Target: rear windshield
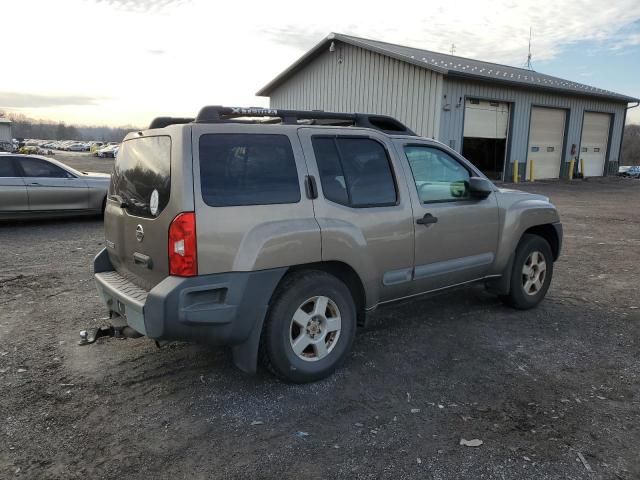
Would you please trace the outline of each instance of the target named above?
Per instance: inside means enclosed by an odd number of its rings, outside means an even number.
[[[199,144],[201,189],[204,202],[210,206],[229,206],[295,203],[301,199],[297,170],[291,144],[287,135],[263,134],[208,134],[201,136]]]
[[[109,192],[111,197],[117,195],[127,206],[127,211],[133,215],[152,218],[159,215],[168,203],[170,195],[170,163],[171,141],[170,136],[156,136],[128,140],[123,143],[116,159]]]

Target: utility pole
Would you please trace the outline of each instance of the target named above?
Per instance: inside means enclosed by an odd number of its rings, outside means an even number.
[[[450,53],[451,55],[455,55],[455,53],[456,47],[454,43],[451,44]]]
[[[532,29],[532,27],[530,27],[530,31],[528,48],[527,65],[526,63],[527,69],[532,70],[532,65],[531,61],[532,57],[531,49]]]

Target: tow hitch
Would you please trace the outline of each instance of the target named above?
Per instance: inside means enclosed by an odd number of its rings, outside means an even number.
[[[127,325],[122,326],[106,325],[108,326],[102,326],[98,328],[93,328],[86,330],[82,330],[80,333],[80,340],[78,343],[79,346],[83,346],[95,343],[97,339],[102,337],[131,338],[138,338],[143,335]]]
[[[96,342],[98,338],[106,336],[118,336],[114,327],[112,326],[101,326],[103,327],[88,329],[90,330],[82,330],[80,333],[80,340],[78,343],[79,346],[83,346],[91,344]]]

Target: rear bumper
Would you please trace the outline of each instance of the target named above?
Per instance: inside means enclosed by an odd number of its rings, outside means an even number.
[[[153,339],[160,340],[186,340],[221,345],[236,345],[245,342],[256,328],[261,328],[272,294],[287,268],[282,268],[251,272],[234,272],[185,278],[169,276],[149,291],[142,289],[128,280],[113,269],[105,248],[94,259],[94,276],[98,291],[110,312],[123,316],[133,329]]]

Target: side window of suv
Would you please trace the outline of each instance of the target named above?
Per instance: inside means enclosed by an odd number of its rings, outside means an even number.
[[[312,142],[319,171],[323,193],[326,199],[339,204],[357,208],[368,207],[390,206],[397,204],[397,193],[389,159],[387,152],[383,145],[373,139],[357,137],[337,137],[313,136]]]
[[[426,146],[411,145],[404,148],[414,179],[420,201],[425,203],[463,200],[469,198],[468,185],[470,173],[461,163],[445,152],[437,148]]]
[[[200,176],[203,200],[207,205],[216,207],[222,206],[259,205],[297,203],[301,198],[297,169],[291,144],[287,135],[265,134],[206,134],[201,136],[199,144],[200,158]]]

